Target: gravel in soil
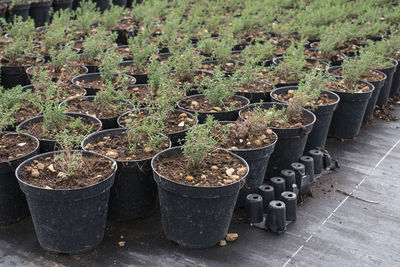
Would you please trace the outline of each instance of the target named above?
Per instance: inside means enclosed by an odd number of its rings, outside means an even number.
[[[98,183],[109,177],[112,173],[114,169],[113,162],[99,156],[93,155],[83,155],[79,163],[80,165],[79,170],[75,171],[73,175],[68,176],[57,159],[54,156],[42,158],[33,161],[22,169],[20,175],[21,180],[31,185],[47,189],[77,189],[93,185]]]
[[[242,85],[238,88],[238,92],[254,93],[261,92],[269,92],[275,88],[271,85],[265,82],[258,81],[254,81],[254,82],[247,83]]]
[[[368,72],[362,75],[359,79],[362,80],[370,82],[374,82],[382,80],[385,78],[385,75],[381,73],[377,72],[373,70],[369,70]],[[342,74],[342,68],[335,68],[337,69],[333,69],[332,74],[337,76],[341,76]]]
[[[51,64],[45,63],[41,65],[33,66],[30,70],[29,68],[28,74],[32,75],[36,75],[40,73],[41,69],[44,69],[49,76],[49,78],[55,79],[58,80],[61,78],[65,81],[69,81],[74,77],[85,73],[85,69],[79,64],[72,63],[67,66],[63,66],[61,69],[61,72],[56,72],[54,68]]]
[[[86,80],[79,81],[75,81],[75,84],[84,88],[99,89],[97,90],[105,89],[107,86],[104,82],[100,75],[97,79],[85,81]],[[130,81],[122,83],[121,81],[116,81],[116,79],[113,79],[113,84],[116,89],[118,89],[128,87],[132,85],[133,84],[133,80],[129,78]]]
[[[37,120],[33,120],[27,123],[22,130],[22,132],[27,133],[34,136],[39,139],[46,140],[55,140],[55,136],[53,134],[45,135],[45,130],[44,126],[43,117],[42,118]],[[84,117],[80,117],[82,122],[84,126],[84,129],[70,129],[69,124],[76,119],[70,116],[67,116],[67,122],[64,123],[64,129],[67,129],[74,132],[74,134],[81,135],[86,135],[90,133],[99,129],[100,129],[100,124],[96,123],[90,119]],[[51,129],[54,130],[56,129]]]
[[[97,138],[98,139],[93,140],[84,147],[87,150],[92,151],[96,153],[101,154],[116,160],[120,161],[124,161],[143,160],[150,159],[156,154],[160,151],[169,148],[169,141],[167,140],[157,145],[158,150],[151,147],[144,145],[149,141],[149,137],[143,136],[141,142],[136,144],[135,153],[130,153],[130,145],[128,141],[126,132],[122,132],[120,133],[113,133],[109,135]]]
[[[234,62],[228,62],[223,64],[209,63],[204,63],[200,64],[199,69],[211,72],[214,72],[217,66],[220,66],[221,71],[225,73],[233,73],[237,70],[241,68],[242,68],[242,66]]]
[[[201,95],[181,100],[180,105],[184,108],[188,110],[196,111],[201,112],[219,112],[235,110],[240,108],[244,106],[246,104],[242,101],[237,99],[232,96],[228,97],[229,98],[225,100],[225,104],[223,106],[217,107],[211,104],[205,96]]]
[[[147,70],[144,71],[139,70],[137,66],[135,64],[132,64],[128,65],[122,65],[119,67],[119,71],[120,73],[124,73],[130,75],[148,75],[148,74]],[[147,69],[147,67],[145,68]]]
[[[240,180],[247,172],[247,168],[242,162],[225,151],[221,150],[216,150],[209,153],[200,166],[195,168],[189,165],[188,162],[182,153],[167,157],[158,157],[154,163],[155,170],[162,176],[169,180],[187,185],[205,187],[213,187],[226,185],[234,183]]]
[[[314,106],[325,106],[336,102],[337,100],[330,98],[328,94],[324,93],[321,93],[318,99],[314,101],[312,102],[314,103],[307,103],[306,106],[307,109],[311,109]],[[294,91],[296,90],[288,90],[288,92],[284,94],[283,93],[279,94],[275,93],[274,92],[273,97],[285,103],[289,103],[290,99],[292,99],[294,95]]]
[[[132,54],[130,51],[129,47],[116,47],[115,50],[115,54],[118,56],[123,56],[123,60],[125,61],[127,60],[131,60],[133,59]]]
[[[143,105],[146,103],[146,99],[150,97],[151,98],[152,97],[152,93],[149,86],[148,85],[144,85],[142,86],[135,86],[129,87],[127,90],[128,95],[129,93],[128,99],[133,102]]]
[[[219,146],[226,149],[233,150],[247,150],[260,148],[265,147],[271,144],[277,140],[276,136],[272,130],[268,128],[262,128],[254,129],[253,127],[249,127],[245,122],[237,121],[237,122],[226,124],[217,124],[216,128],[212,132],[213,134],[219,142]]]
[[[268,127],[275,128],[283,129],[296,128],[303,128],[312,122],[312,119],[300,114],[298,114],[292,118],[287,122],[283,120],[265,121],[268,125]],[[251,120],[252,118],[250,117],[254,116],[257,116],[253,110],[247,108],[242,111],[242,112],[240,116],[246,120]]]
[[[183,84],[188,84],[193,87],[202,84],[204,78],[212,76],[210,73],[203,72],[199,71],[194,72],[196,73],[190,73],[185,77],[182,75],[180,75],[175,72],[170,72],[169,75],[171,78],[175,78],[176,77],[179,79],[178,84],[181,86],[185,85]]]
[[[19,110],[14,114],[15,121],[14,125],[17,125],[26,120],[34,117],[37,116],[41,115],[42,111],[40,110],[31,103],[27,102],[28,101],[24,101],[20,103],[20,105]]]
[[[42,60],[41,58],[33,57],[25,57],[17,58],[15,61],[11,62],[10,61],[10,60],[3,56],[1,59],[1,65],[4,66],[20,66],[27,67],[32,65],[39,64]]]
[[[100,104],[93,100],[83,97],[75,98],[68,101],[65,106],[66,108],[66,112],[73,112],[85,114],[93,116],[97,118],[106,119],[115,118],[121,115],[126,112],[134,109],[133,105],[129,103],[125,102],[115,103],[110,103],[106,106]]]
[[[180,132],[196,124],[196,122],[193,117],[192,115],[188,115],[188,114],[176,111],[173,111],[168,114],[166,119],[163,121],[165,125],[165,130],[161,133],[167,134]],[[130,119],[134,119],[138,117],[147,116],[149,112],[145,111],[141,111],[137,114],[131,113],[129,113],[124,116],[120,118],[120,124],[124,127],[126,127],[127,120]]]
[[[15,133],[8,133],[2,132],[4,133],[0,133],[0,162],[6,162],[18,158],[22,157],[30,153],[36,149],[37,143],[33,139],[26,136]]]
[[[374,116],[379,118],[383,120],[388,122],[391,121],[396,121],[400,119],[397,116],[393,115],[391,111],[393,111],[396,109],[391,105],[390,104],[382,108],[380,107],[376,107],[374,111]]]
[[[372,90],[371,89],[367,84],[360,82],[355,83],[357,84],[347,84],[344,80],[340,79],[336,80],[338,81],[332,82],[326,87],[327,90],[343,92],[354,93],[364,93]]]

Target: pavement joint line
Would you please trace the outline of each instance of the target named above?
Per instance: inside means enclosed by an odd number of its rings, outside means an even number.
[[[331,218],[338,209],[348,200],[349,196],[346,196],[341,202],[328,216],[317,228],[305,241],[289,258],[281,267],[285,267],[292,262],[293,258],[301,251],[305,244],[307,244],[327,221]],[[367,177],[373,174],[374,172],[377,168],[386,158],[400,142],[400,138],[387,152],[371,170],[366,175]],[[364,177],[353,189],[350,194],[352,194],[365,182],[366,178]]]

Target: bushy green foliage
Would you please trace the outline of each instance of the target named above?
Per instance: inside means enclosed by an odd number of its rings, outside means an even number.
[[[115,33],[109,34],[108,32],[101,28],[99,28],[97,32],[87,37],[83,43],[83,54],[88,61],[93,63],[97,60],[100,60],[100,55],[101,57],[102,53],[106,51],[116,39],[117,37],[117,33],[113,32]]]
[[[110,9],[104,11],[102,15],[100,16],[99,21],[104,27],[104,28],[108,30],[113,30],[117,27],[119,20],[123,18],[122,17],[124,12],[124,8],[118,5],[111,4],[111,5]]]
[[[129,48],[135,63],[137,67],[140,71],[145,72],[147,63],[150,57],[158,52],[157,50],[158,50],[155,44],[149,42],[149,40],[145,38],[141,38],[140,36],[137,37],[133,39],[131,37],[128,41],[129,45]]]
[[[74,14],[75,20],[73,21],[73,25],[77,31],[79,31],[83,33],[83,34],[87,34],[91,29],[92,25],[96,23],[99,19],[100,15],[99,11],[95,3],[90,0],[82,0],[79,7],[75,10]]]
[[[99,66],[99,71],[102,79],[107,82],[111,82],[115,77],[120,66],[120,64],[123,58],[123,56],[119,55],[120,56],[115,55],[115,48],[112,48],[106,51],[107,52],[102,53],[101,62]]]
[[[211,104],[216,107],[220,107],[227,104],[226,101],[230,96],[233,96],[236,90],[236,80],[230,77],[226,77],[224,73],[217,67],[212,78],[206,76],[203,80],[203,84],[204,88],[203,88],[202,92]]]
[[[85,136],[72,133],[65,129],[56,134],[56,139],[57,145],[61,152],[56,154],[54,158],[55,165],[54,167],[61,170],[62,173],[67,177],[72,177],[83,168],[83,162],[82,157],[83,159],[82,153],[77,151],[72,150],[79,147]]]
[[[184,156],[188,163],[189,167],[193,168],[197,168],[203,164],[205,159],[210,152],[214,151],[217,147],[218,142],[212,134],[212,132],[215,128],[217,124],[217,121],[214,121],[212,116],[208,116],[205,123],[196,125],[190,128],[186,134],[185,140],[185,144],[183,146],[183,152]]]

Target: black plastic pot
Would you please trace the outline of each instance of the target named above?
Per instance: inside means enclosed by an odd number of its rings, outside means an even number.
[[[29,16],[34,19],[35,25],[36,27],[41,26],[43,26],[50,21],[50,10],[53,1],[51,0],[52,1],[42,2],[32,2],[29,11]]]
[[[25,217],[29,215],[29,211],[25,196],[22,191],[21,191],[16,178],[15,173],[16,168],[24,161],[33,156],[37,155],[39,151],[39,141],[34,137],[30,135],[20,133],[10,132],[2,132],[1,134],[6,134],[21,135],[26,136],[30,138],[36,142],[36,146],[35,149],[26,155],[6,162],[0,162],[0,225],[8,225],[17,222]]]
[[[250,103],[259,103],[260,101],[267,102],[271,102],[270,91],[267,91],[263,92],[236,92],[236,94],[244,97],[248,99],[249,99]]]
[[[259,187],[263,184],[265,175],[270,157],[274,150],[278,137],[274,132],[276,139],[273,143],[266,146],[254,149],[250,149],[228,150],[242,158],[247,162],[249,167],[249,171],[246,179],[245,184],[240,190],[237,202],[236,207],[244,207],[246,202],[246,198],[248,194],[258,193]],[[233,121],[222,121],[221,124],[236,123]]]
[[[83,84],[84,81],[92,81],[98,79],[101,77],[100,73],[89,73],[87,74],[78,75],[72,79],[72,84],[75,86],[83,88],[87,91],[87,94],[88,96],[95,95],[100,89],[85,87]],[[128,77],[132,79],[132,85],[136,83],[136,79],[134,77],[124,74],[123,75]],[[79,82],[83,85],[77,85],[76,82]]]
[[[148,82],[148,74],[140,74],[130,73],[126,73],[126,74],[131,76],[135,78],[136,80],[136,84],[147,84]],[[134,61],[132,60],[125,60],[127,61],[122,61],[120,64],[120,66],[127,66],[134,65]]]
[[[271,156],[269,164],[267,170],[267,177],[279,176],[281,170],[289,168],[291,163],[296,162],[303,154],[308,136],[312,129],[316,119],[315,115],[311,112],[303,108],[303,115],[311,120],[311,122],[303,128],[299,127],[293,128],[281,128],[269,127],[277,134],[278,138],[275,147],[275,149]],[[268,102],[270,103],[263,103],[260,108],[266,109],[270,108],[274,105],[280,109],[287,106],[286,104]],[[247,108],[252,109],[260,104],[252,104]],[[245,119],[241,114],[245,111],[243,110],[239,112],[240,118]]]
[[[30,82],[31,82],[31,81],[36,74],[32,74],[33,68],[33,66],[31,66],[26,69],[26,73]],[[88,69],[83,65],[78,66],[82,69],[82,72],[79,74],[86,74],[88,73]],[[53,77],[52,80],[53,82],[57,82],[58,80],[58,78]]]
[[[240,66],[243,66],[244,64],[244,62],[236,60],[228,60],[228,63],[232,63],[237,64]],[[216,60],[209,60],[207,61],[203,61],[202,64],[211,64],[218,65],[218,61]],[[221,70],[226,76],[230,76],[234,74],[233,72],[226,72]]]
[[[383,69],[377,69],[380,71],[386,74],[387,77],[381,90],[377,100],[376,104],[380,107],[386,106],[386,105],[388,101],[391,90],[392,85],[393,77],[398,65],[398,61],[394,59],[391,59],[394,65],[390,67]]]
[[[110,0],[95,0],[92,2],[96,3],[97,6],[102,13],[105,10],[110,9]]]
[[[373,113],[375,109],[376,103],[381,90],[385,82],[387,75],[382,72],[377,70],[373,70],[379,73],[384,75],[384,79],[377,81],[369,81],[374,87],[374,89],[370,99],[369,98],[368,103],[364,114],[363,121],[368,121],[372,119],[373,117]],[[342,68],[339,66],[335,66],[328,69],[329,72],[332,76],[340,78],[342,76],[333,75],[332,73],[335,69]]]
[[[197,113],[198,117],[199,123],[204,123],[208,115],[212,115],[213,116],[215,120],[222,121],[235,121],[238,117],[239,111],[248,106],[250,102],[248,99],[242,96],[234,95],[234,98],[241,101],[244,105],[242,107],[231,111],[213,112],[201,112],[193,110],[186,109],[184,108],[180,105],[182,100],[181,99],[178,103],[178,108],[185,111],[190,113],[193,114]],[[185,97],[183,100],[189,99],[193,99],[199,97],[204,97],[204,95],[202,94],[196,94],[198,95],[193,95]]]
[[[397,68],[393,76],[392,87],[391,85],[390,93],[390,97],[394,97],[399,93],[400,89],[400,67],[397,67]]]
[[[322,90],[322,92],[328,95],[330,99],[334,99],[336,101],[328,105],[323,106],[319,106],[314,110],[312,110],[316,118],[313,128],[307,139],[305,151],[319,147],[319,148],[323,148],[325,145],[331,121],[332,117],[340,99],[338,95],[330,91]],[[271,99],[275,102],[283,102],[278,99],[274,97],[274,94],[286,94],[290,90],[297,90],[299,87],[282,87],[277,89],[276,89],[271,92]]]
[[[127,0],[112,0],[112,3],[115,5],[121,6],[125,7],[127,4]]]
[[[104,236],[109,196],[110,189],[114,182],[115,173],[117,168],[115,161],[111,159],[86,151],[82,151],[83,156],[91,156],[102,157],[115,163],[112,174],[104,180],[94,185],[77,189],[46,189],[27,184],[21,178],[21,170],[33,161],[41,158],[50,157],[57,152],[51,152],[38,155],[23,162],[16,170],[16,174],[21,190],[25,193],[28,203],[38,240],[42,248],[48,251],[52,252],[72,254],[79,254],[87,252],[93,249],[101,243]]]
[[[181,145],[181,141],[185,139],[188,128],[184,128],[186,129],[177,132],[171,133],[166,133],[165,135],[171,140],[172,146],[179,146]],[[125,116],[131,113],[132,113],[132,111],[128,111],[120,116],[117,121],[118,125],[118,127],[122,128],[126,128],[121,124],[121,119]],[[174,109],[174,112],[183,113],[187,114],[189,118],[195,119],[193,115],[193,114],[190,113],[179,109]],[[140,108],[139,111],[146,111],[146,109],[144,108]]]
[[[61,10],[72,10],[73,0],[54,0],[52,6],[54,13]]]
[[[14,5],[10,10],[10,16],[9,21],[13,21],[13,17],[15,16],[19,16],[22,17],[23,21],[26,21],[29,17],[29,11],[31,4],[32,3],[27,3],[29,4]]]
[[[332,60],[331,58],[330,62],[327,62],[332,66],[338,66],[342,65],[343,61],[346,56],[345,54],[340,52],[341,53],[337,53],[342,56],[342,59],[338,60]],[[310,51],[317,51],[319,50],[317,46],[318,46],[319,42],[314,42],[310,43]]]
[[[55,140],[43,139],[38,138],[40,143],[40,153],[43,153],[55,151],[57,148],[56,146],[57,144]],[[98,129],[95,129],[96,132],[100,130],[102,128],[102,124],[100,120],[92,116],[87,115],[78,113],[66,112],[65,114],[74,118],[81,117],[87,118],[96,123],[99,125]],[[39,116],[37,116],[30,119],[24,121],[17,126],[17,129],[22,132],[28,127],[30,122],[43,120],[43,115]]]
[[[97,118],[101,121],[103,130],[117,128],[119,127],[117,120],[118,120],[119,116],[115,116],[117,117],[109,118]],[[81,96],[81,98],[85,98],[91,102],[95,100],[95,96]],[[60,103],[59,107],[63,106],[68,105],[69,100],[68,99]],[[133,104],[128,101],[123,101],[128,105],[130,105],[132,109],[131,109],[132,111],[135,107]],[[81,113],[84,114],[86,113]]]
[[[248,173],[240,180],[232,184],[222,186],[210,187],[198,187],[181,184],[167,179],[155,171],[154,166],[155,160],[168,157],[182,152],[182,147],[175,147],[170,149],[162,151],[154,157],[151,163],[153,171],[153,176],[158,186],[158,192],[160,203],[163,229],[167,239],[171,240],[182,246],[192,248],[202,248],[211,247],[215,245],[226,236],[238,195],[240,190],[243,186]],[[241,160],[249,171],[249,167],[245,160],[230,152],[229,153],[233,156]]]
[[[4,88],[9,89],[7,88],[12,88],[18,85],[24,86],[30,84],[28,77],[26,73],[26,68],[30,66],[12,66],[2,65],[1,68],[1,84]],[[40,64],[44,63],[44,59],[41,58],[41,61],[34,65],[40,65]],[[33,58],[38,58],[36,57],[30,57]]]
[[[157,187],[155,181],[154,183],[151,167],[151,158],[150,159],[123,161],[117,161],[118,166],[114,185],[111,189],[109,204],[109,209],[108,216],[112,219],[119,221],[126,221],[145,217],[152,213],[156,207],[157,201]],[[83,148],[90,143],[101,137],[108,136],[119,135],[126,131],[126,129],[119,128],[117,129],[111,129],[92,134],[85,138],[82,143]]]
[[[366,84],[372,89],[370,91],[362,93],[353,93],[334,91],[340,97],[340,101],[336,110],[334,113],[329,131],[328,136],[339,138],[346,138],[350,139],[356,137],[359,133],[365,112],[368,102],[372,95],[374,88],[373,84],[363,81],[359,81]]]

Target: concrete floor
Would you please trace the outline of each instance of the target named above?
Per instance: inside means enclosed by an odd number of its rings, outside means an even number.
[[[314,196],[298,207],[297,221],[288,227],[288,231],[281,235],[253,228],[239,220],[238,213],[234,217],[229,231],[239,233],[238,240],[225,246],[202,250],[183,249],[164,238],[158,212],[148,219],[130,223],[108,223],[104,242],[95,250],[88,254],[76,256],[57,255],[46,252],[39,247],[30,218],[9,227],[0,228],[0,266],[139,266],[143,265],[156,266],[400,266],[400,209],[398,205],[400,201],[400,172],[397,168],[400,164],[400,121],[386,122],[376,119],[373,127],[365,125],[356,141],[342,142],[335,140],[328,140],[328,149],[335,159],[339,160],[341,168],[334,173],[325,176],[312,186]],[[379,202],[379,204],[371,204],[336,192],[337,188],[365,199]],[[122,247],[117,244],[121,241],[127,242]],[[400,107],[395,113],[400,117]]]

